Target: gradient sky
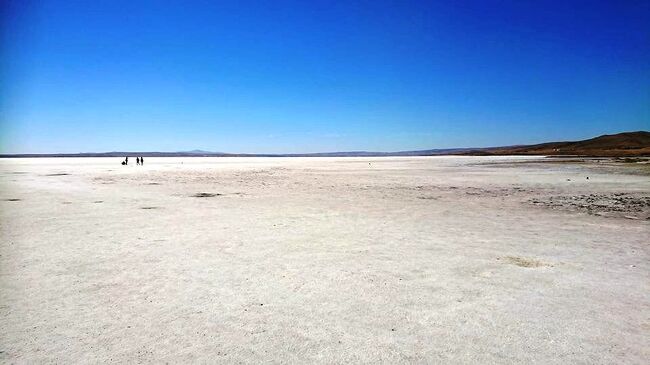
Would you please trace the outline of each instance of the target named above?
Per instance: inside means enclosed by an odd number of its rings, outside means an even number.
[[[27,1],[2,1],[2,102],[0,150],[7,153],[96,152],[121,150],[158,151],[204,150],[230,152],[312,152],[354,150],[392,151],[435,148],[491,146],[589,138],[601,134],[650,129],[650,1],[258,1]]]

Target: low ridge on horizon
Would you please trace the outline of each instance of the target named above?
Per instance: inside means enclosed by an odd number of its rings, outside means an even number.
[[[650,156],[650,131],[632,131],[613,134],[606,134],[585,140],[571,141],[547,142],[529,145],[517,145],[479,148],[469,147],[400,151],[391,152],[351,151],[308,153],[236,153],[214,152],[198,149],[186,151],[169,152],[153,151],[122,151],[100,152],[61,153],[34,153],[0,154],[0,157],[8,158],[17,157],[117,157],[127,155],[140,155],[146,157],[356,157],[389,156],[421,156],[444,155],[534,155],[567,156],[618,157],[631,157]]]

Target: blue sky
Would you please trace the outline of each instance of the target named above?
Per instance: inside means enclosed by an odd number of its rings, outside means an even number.
[[[198,149],[229,152],[312,152],[353,150],[385,151],[474,146],[478,147],[588,138],[600,134],[650,129],[650,3],[646,1],[265,1],[67,1],[2,1],[2,81],[1,151],[11,153],[78,152],[126,150],[171,151]]]

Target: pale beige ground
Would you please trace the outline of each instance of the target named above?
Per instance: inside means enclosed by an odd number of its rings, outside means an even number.
[[[0,159],[0,361],[6,363],[204,362],[239,363],[436,363],[645,364],[650,356],[650,222],[648,218],[649,176],[628,174],[632,169],[565,164],[511,164],[521,158],[434,157],[430,158],[297,158],[291,159],[147,158],[145,167],[119,165],[120,159]],[[196,193],[223,194],[210,197],[193,197]]]

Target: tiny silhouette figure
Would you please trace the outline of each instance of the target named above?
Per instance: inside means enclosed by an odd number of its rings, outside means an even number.
[[[139,157],[136,157],[136,164],[139,165],[140,165],[140,161]]]
[[[144,162],[143,161],[143,157],[140,157],[140,165],[142,165],[143,167]]]
[[[129,156],[125,157],[125,165],[128,165],[128,157]]]

